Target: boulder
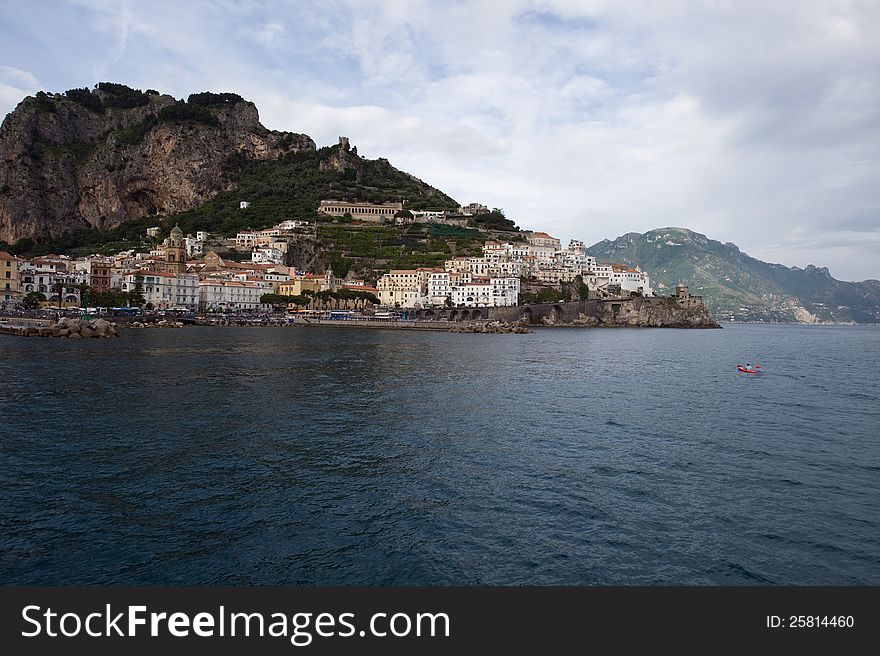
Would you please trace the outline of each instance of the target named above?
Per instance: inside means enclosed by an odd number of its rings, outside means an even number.
[[[53,329],[53,335],[56,337],[67,337],[71,332],[66,328],[58,328],[57,325]]]
[[[95,331],[88,326],[83,326],[81,329],[79,334],[84,338],[90,338],[95,336]]]
[[[37,329],[40,337],[46,337],[53,336],[53,327],[41,327]]]
[[[116,333],[110,324],[110,323],[102,319],[98,319],[95,323],[91,329],[97,336],[102,337],[108,337]]]
[[[68,338],[73,339],[82,339],[82,335],[80,333],[76,332],[73,332],[69,333]]]

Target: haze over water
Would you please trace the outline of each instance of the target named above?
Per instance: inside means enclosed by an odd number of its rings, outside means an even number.
[[[736,326],[721,330],[547,329],[528,335],[474,335],[333,329],[210,328],[128,331],[119,340],[68,341],[0,336],[0,584],[880,584],[880,329],[872,327]],[[764,366],[762,377],[736,373],[735,364],[749,362]]]

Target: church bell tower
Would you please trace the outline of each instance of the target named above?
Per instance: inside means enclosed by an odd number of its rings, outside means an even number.
[[[169,237],[164,241],[165,257],[165,261],[164,272],[174,275],[179,275],[186,272],[186,250],[183,237],[183,233],[179,226],[175,226],[171,231]]]

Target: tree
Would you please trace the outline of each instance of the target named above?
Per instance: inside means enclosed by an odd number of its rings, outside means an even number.
[[[129,299],[129,295],[117,290],[113,290],[105,292],[99,292],[91,290],[89,295],[91,304],[96,307],[120,307],[126,305]]]
[[[53,292],[57,295],[58,299],[58,307],[63,307],[64,291],[64,286],[63,282],[58,278],[54,284],[53,282],[52,288]]]
[[[143,278],[142,274],[138,273],[135,276],[135,280],[134,289],[129,292],[128,299],[129,304],[133,304],[137,307],[143,306],[145,302],[145,298],[143,292]]]
[[[340,253],[333,253],[330,260],[330,267],[332,270],[335,277],[340,278],[345,278],[348,274],[350,270],[352,262]]]
[[[575,277],[574,281],[576,285],[577,292],[580,300],[587,300],[589,295],[589,289],[587,285],[584,281],[582,275],[579,275]]]
[[[87,283],[83,282],[77,285],[77,289],[79,293],[80,297],[80,306],[83,308],[87,308],[89,304],[88,302],[91,296],[91,291]]]
[[[40,292],[32,291],[25,295],[22,301],[22,305],[27,309],[33,310],[38,308],[40,302],[42,302],[46,300],[44,295]]]

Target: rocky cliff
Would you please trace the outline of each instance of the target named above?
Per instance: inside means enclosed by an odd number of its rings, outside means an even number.
[[[192,94],[186,102],[152,91],[143,93],[123,85],[102,83],[92,90],[75,89],[62,94],[39,94],[24,99],[0,126],[0,241],[12,243],[21,238],[54,236],[80,227],[111,228],[129,219],[193,209],[234,184],[224,173],[224,165],[235,152],[250,160],[274,160],[286,154],[315,151],[315,143],[307,135],[269,131],[260,124],[256,106],[234,94]]]
[[[439,312],[439,316],[456,315],[448,317],[453,319],[482,318],[535,325],[561,326],[617,327],[711,328],[721,328],[698,297],[679,298],[673,297],[633,297],[617,299],[598,299],[552,303],[537,303],[511,307],[493,307],[478,311],[480,315],[464,315],[462,310],[444,310]]]

